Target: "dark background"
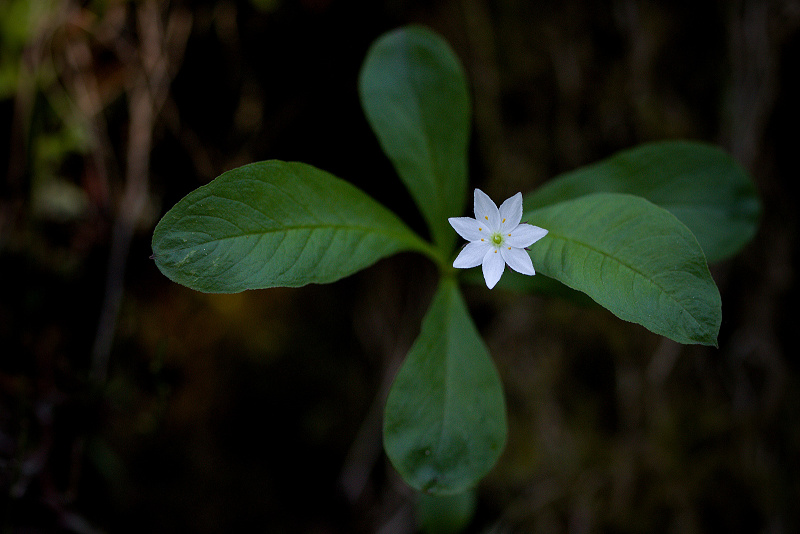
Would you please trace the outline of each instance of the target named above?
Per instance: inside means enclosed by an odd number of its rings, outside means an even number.
[[[475,101],[470,180],[497,200],[641,142],[677,137],[720,144],[750,171],[763,199],[764,216],[757,236],[736,258],[711,267],[724,299],[719,349],[677,345],[599,310],[555,299],[468,288],[467,299],[505,382],[510,428],[508,445],[497,466],[477,489],[477,511],[469,532],[796,532],[800,527],[800,399],[796,316],[798,95],[800,91],[800,3],[793,1],[441,1],[249,0],[207,2],[0,0],[0,381],[0,532],[414,532],[413,496],[381,453],[380,416],[387,387],[417,331],[435,286],[436,269],[423,257],[403,253],[332,285],[208,296],[172,284],[149,259],[151,233],[160,216],[185,194],[233,166],[264,159],[301,160],[355,183],[424,233],[421,218],[378,146],[360,109],[355,85],[368,45],[383,32],[408,23],[426,24],[447,38],[465,66]]]

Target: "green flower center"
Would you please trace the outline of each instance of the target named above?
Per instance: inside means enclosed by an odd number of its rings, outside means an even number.
[[[496,233],[492,235],[491,239],[494,244],[494,245],[498,246],[502,244],[503,242],[503,238],[501,234],[500,233]]]

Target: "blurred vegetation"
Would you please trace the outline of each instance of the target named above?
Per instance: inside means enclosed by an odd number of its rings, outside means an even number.
[[[791,302],[797,302],[797,137],[800,43],[800,10],[793,0],[749,0],[695,2],[464,0],[184,0],[0,0],[0,322],[0,532],[218,532],[257,529],[268,532],[415,532],[414,495],[399,481],[380,450],[380,412],[390,380],[418,330],[435,278],[432,264],[403,254],[331,286],[204,296],[168,282],[149,261],[151,228],[180,197],[233,166],[269,158],[306,161],[353,182],[422,231],[422,221],[373,138],[357,102],[356,77],[368,45],[384,31],[409,22],[428,24],[451,41],[469,73],[474,93],[473,181],[496,199],[531,189],[556,174],[645,141],[681,137],[719,143],[751,171],[764,198],[765,216],[757,239],[736,259],[712,267],[724,299],[720,349],[678,346],[594,308],[559,300],[469,288],[470,305],[504,378],[511,426],[506,454],[476,492],[476,514],[467,532],[797,532],[800,528],[800,369]]]

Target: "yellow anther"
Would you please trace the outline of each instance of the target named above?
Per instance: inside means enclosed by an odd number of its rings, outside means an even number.
[[[485,219],[488,220],[488,216],[485,216]]]

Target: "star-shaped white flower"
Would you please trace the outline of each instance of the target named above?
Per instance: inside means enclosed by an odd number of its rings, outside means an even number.
[[[486,283],[489,289],[493,288],[502,276],[506,264],[517,272],[528,275],[536,275],[529,255],[524,249],[545,236],[549,232],[539,227],[520,222],[522,217],[522,196],[519,192],[501,204],[499,210],[494,202],[481,190],[475,188],[474,197],[474,208],[475,218],[465,217],[455,217],[447,219],[457,233],[469,242],[460,252],[452,265],[457,268],[470,268],[481,265]]]

